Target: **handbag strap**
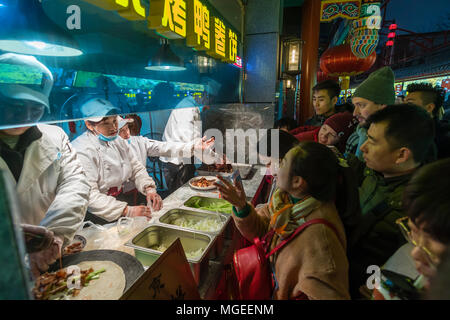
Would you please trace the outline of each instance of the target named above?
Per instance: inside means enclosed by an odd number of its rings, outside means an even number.
[[[340,242],[341,242],[338,232],[335,226],[330,222],[324,219],[313,219],[306,222],[296,229],[294,233],[284,240],[273,249],[271,250],[269,254],[266,255],[266,259],[268,258],[275,253],[280,250],[290,241],[306,228],[311,225],[316,224],[323,224],[327,226],[333,230]]]

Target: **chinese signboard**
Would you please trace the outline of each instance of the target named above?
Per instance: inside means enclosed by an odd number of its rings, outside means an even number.
[[[136,21],[143,20],[147,20],[148,24],[148,28],[152,29],[162,36],[168,39],[186,39],[186,45],[200,51],[206,51],[207,54],[217,59],[233,64],[237,62],[238,46],[238,37],[237,32],[228,26],[224,19],[214,14],[212,8],[208,7],[202,0],[150,0],[150,4],[147,13],[147,9],[141,2],[141,0],[84,0],[87,2],[95,5],[105,10],[115,11],[121,16],[128,20]]]
[[[329,0],[325,1],[322,1],[321,6],[321,15],[320,22],[328,22],[339,17],[350,20],[359,18],[360,10],[361,0]]]
[[[197,0],[188,0],[188,13],[189,17],[193,17],[188,21],[187,28],[187,45],[196,49],[197,50],[209,50],[211,45],[210,16],[210,12],[207,6],[204,5],[201,1]]]
[[[156,262],[152,264],[149,268],[124,294],[120,300],[198,300],[200,297],[191,269],[185,255],[184,250],[179,239],[177,239],[159,258]]]

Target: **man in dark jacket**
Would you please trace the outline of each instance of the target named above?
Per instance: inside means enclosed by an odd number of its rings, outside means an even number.
[[[450,124],[448,121],[442,120],[443,109],[442,107],[445,93],[443,89],[439,87],[434,87],[429,83],[415,83],[408,85],[407,90],[408,94],[405,101],[408,103],[414,104],[425,109],[432,117],[435,123],[436,134],[435,138],[435,142],[437,149],[437,158],[440,159],[450,157]]]
[[[361,147],[366,165],[353,156],[349,161],[358,178],[359,184],[359,193],[362,215],[357,230],[349,241],[350,263],[350,283],[352,296],[356,297],[360,286],[365,284],[371,274],[367,274],[367,268],[374,265],[381,267],[387,260],[405,241],[395,222],[399,218],[405,216],[402,200],[404,188],[414,171],[423,164],[434,138],[433,120],[426,111],[414,105],[402,104],[388,106],[371,115],[368,119],[369,128],[367,133],[368,139]]]
[[[336,105],[341,89],[339,85],[336,81],[331,80],[327,80],[317,84],[313,88],[313,103],[315,115],[309,119],[305,121],[304,126],[321,126],[327,118],[331,116],[336,113]]]

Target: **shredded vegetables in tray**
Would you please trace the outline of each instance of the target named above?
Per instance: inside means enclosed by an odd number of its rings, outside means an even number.
[[[211,217],[202,219],[195,221],[194,221],[190,219],[186,219],[185,217],[182,217],[175,219],[172,223],[177,226],[181,226],[180,227],[192,229],[200,231],[213,232],[219,231],[222,226],[223,226],[223,222],[219,220],[221,219]]]

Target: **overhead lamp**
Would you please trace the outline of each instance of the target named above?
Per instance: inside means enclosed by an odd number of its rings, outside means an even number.
[[[75,40],[66,32],[65,32],[46,15],[39,0],[2,0],[2,7],[0,11],[0,20],[2,24],[0,31],[0,50],[24,54],[34,55],[63,57],[78,56],[83,54]]]
[[[291,76],[295,76],[301,73],[301,68],[302,40],[295,38],[287,38],[282,40],[282,56],[280,70],[282,72],[280,73],[285,73]],[[282,78],[282,74],[279,77]]]
[[[183,60],[174,53],[171,49],[166,39],[161,39],[161,46],[158,52],[149,62],[145,69],[155,71],[182,71],[186,70],[186,68]]]

